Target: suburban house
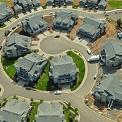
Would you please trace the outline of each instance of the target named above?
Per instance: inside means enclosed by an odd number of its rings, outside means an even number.
[[[115,75],[108,75],[107,78],[102,81],[101,82],[99,85],[97,85],[93,94],[96,100],[102,103],[103,103],[107,104],[110,109],[114,104],[115,103],[119,105],[122,105],[122,81],[120,80],[119,80],[118,76],[114,74]]]
[[[32,3],[33,1],[33,6],[35,9],[41,6],[41,4],[40,0],[33,0]]]
[[[80,7],[92,9],[96,9],[105,10],[106,9],[107,1],[105,0],[80,0],[79,3]]]
[[[85,37],[89,38],[92,42],[94,41],[99,37],[105,32],[105,23],[102,21],[98,20],[95,18],[90,17],[86,17],[84,20],[83,26],[82,24],[77,32],[77,35],[81,37]]]
[[[34,80],[35,81],[38,79],[42,72],[44,68],[44,67],[47,63],[46,59],[38,54],[34,53],[30,53],[32,54],[29,54],[23,57],[20,57],[15,64],[16,72],[17,79],[20,80],[25,81],[26,86],[27,85],[30,84],[34,84]]]
[[[14,12],[17,14],[19,14],[23,12],[23,8],[17,4],[14,6]]]
[[[87,0],[86,4],[86,8],[87,7],[91,9],[96,8],[97,4],[98,4],[98,0]]]
[[[14,0],[14,4],[17,5],[18,5],[22,7],[24,12],[29,11],[33,8],[33,4],[31,0]]]
[[[72,5],[73,3],[73,1],[71,0],[65,0],[66,5]]]
[[[105,10],[107,5],[107,0],[100,0],[100,2],[98,4],[98,9],[101,10]]]
[[[54,4],[54,0],[47,0],[47,4],[46,2],[47,6],[52,6]]]
[[[4,24],[4,23],[12,17],[13,17],[13,13],[14,14],[12,9],[8,7],[5,3],[0,3],[0,25]]]
[[[66,122],[64,113],[63,112],[63,105],[62,105],[58,102],[45,102],[41,103],[38,107],[37,113],[35,117],[36,118],[36,122],[41,122],[39,121],[44,122]]]
[[[19,57],[30,52],[31,50],[31,38],[23,35],[17,34],[19,33],[15,33],[11,35],[6,39],[6,41],[3,46],[3,53],[5,57],[10,58]]]
[[[106,43],[105,43],[101,52],[100,53],[100,63],[101,65],[105,65],[111,67],[122,65],[122,45],[112,42],[108,42]]]
[[[54,5],[57,6],[63,6],[64,4],[64,0],[54,0]]]
[[[14,0],[14,7],[15,13],[19,14],[20,13],[28,11],[31,11],[34,7],[36,10],[36,8],[40,7],[41,3],[40,4],[40,0]]]
[[[58,56],[53,58],[50,62],[50,74],[49,72],[50,79],[52,79],[55,85],[62,85],[64,84],[71,85],[76,81],[77,77],[78,69],[75,64],[73,60],[70,56],[66,55],[61,55],[63,56]]]
[[[61,12],[56,12],[55,14],[55,18],[53,22],[53,29],[60,30],[58,31],[63,31],[70,32],[71,30],[77,22],[78,17],[77,16],[75,13],[64,11],[59,11]]]
[[[22,22],[22,28],[24,32],[31,36],[34,36],[40,33],[45,31],[46,29],[47,31],[47,26],[48,26],[47,22],[44,21],[42,15],[31,15],[31,16],[27,18],[23,21]]]
[[[29,102],[25,101],[21,101],[16,99],[11,99],[13,100],[9,100],[5,105],[6,106],[1,107],[0,110],[0,122],[27,122],[27,116],[31,109],[31,102],[27,101]]]
[[[86,7],[86,4],[87,0],[79,0],[79,6],[82,7]]]

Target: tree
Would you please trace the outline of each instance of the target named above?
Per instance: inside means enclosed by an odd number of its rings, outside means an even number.
[[[117,21],[117,23],[118,27],[122,26],[122,19],[120,17]]]
[[[14,1],[12,0],[5,0],[5,2],[8,6],[12,8],[14,5]]]
[[[67,106],[68,106],[69,109],[71,107],[71,103],[69,101]]]

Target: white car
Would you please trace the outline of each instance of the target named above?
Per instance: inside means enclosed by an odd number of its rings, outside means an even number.
[[[58,90],[57,90],[53,93],[56,95],[58,95],[62,93],[62,91]]]
[[[90,56],[92,53],[90,49],[87,49],[87,52]]]

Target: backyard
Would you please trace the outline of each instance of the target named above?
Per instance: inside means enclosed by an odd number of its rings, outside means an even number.
[[[85,73],[85,65],[83,59],[78,55],[74,52],[72,51],[68,51],[67,54],[68,55],[72,57],[74,61],[74,62],[78,68],[79,70],[79,71],[76,84],[72,86],[71,85],[71,90],[75,90],[77,87],[78,89],[78,87],[81,83],[84,77]]]
[[[36,85],[36,89],[44,91],[47,91],[49,87],[48,88],[49,85],[49,81],[48,83],[49,79],[49,73],[48,75],[49,71],[49,62],[45,67],[44,71],[40,77]]]
[[[122,0],[108,0],[108,5],[110,9],[116,9],[119,8],[117,9],[122,8]]]
[[[31,103],[32,107],[31,111],[28,117],[28,121],[30,122],[34,122],[35,120],[35,115],[37,114],[38,106],[40,103],[41,102],[33,102]]]
[[[16,58],[10,59],[9,59],[2,57],[1,60],[3,67],[8,76],[13,79],[15,75],[16,71],[14,64],[15,63],[17,59]]]
[[[64,103],[63,106],[63,108],[65,116],[66,122],[75,122],[76,120],[75,121],[76,117],[77,115],[78,117],[78,109],[77,108],[73,108],[70,103]]]

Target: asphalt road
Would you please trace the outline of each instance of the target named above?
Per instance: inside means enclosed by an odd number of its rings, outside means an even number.
[[[2,71],[1,69],[0,72],[0,84],[2,84],[5,90],[3,95],[1,99],[9,97],[14,95],[18,95],[24,97],[37,99],[50,100],[60,100],[70,102],[73,106],[78,108],[79,110],[80,115],[81,119],[80,122],[112,122],[112,120],[110,120],[94,112],[84,104],[84,98],[92,88],[95,82],[93,79],[93,76],[96,74],[97,70],[96,64],[87,64],[88,68],[88,77],[87,77],[85,82],[82,87],[75,92],[69,93],[63,93],[60,95],[54,95],[54,93],[49,93],[39,92],[37,91],[27,90],[15,84],[10,82],[10,78],[9,80]],[[69,43],[69,47],[80,52],[80,54],[84,56],[87,60],[86,48],[84,46],[77,44],[73,42],[67,42]],[[18,19],[17,21],[7,27],[7,28],[0,30],[0,44],[3,42],[4,38],[4,36],[3,35],[6,29],[9,29],[16,25],[22,19]],[[85,16],[88,16],[88,14],[83,12],[77,12],[81,17],[84,13]],[[50,10],[45,10],[44,12],[43,10],[43,14],[47,14],[50,12]],[[95,14],[94,16],[103,18],[103,15]],[[55,9],[53,10],[52,9],[51,11],[58,11]],[[74,11],[73,9],[72,11]]]

